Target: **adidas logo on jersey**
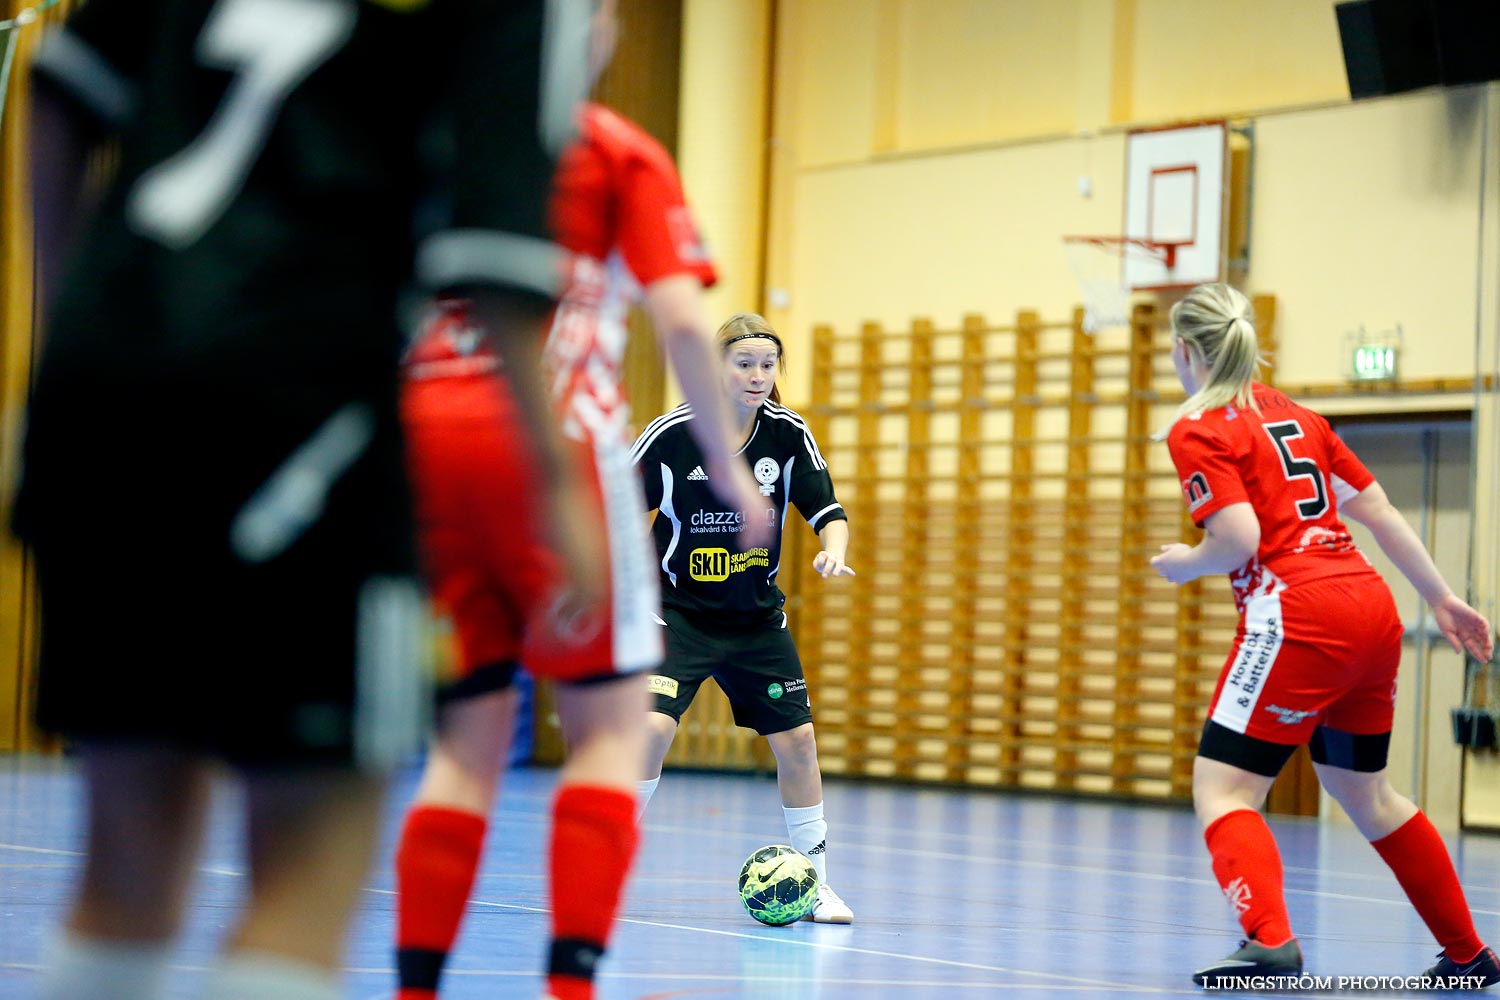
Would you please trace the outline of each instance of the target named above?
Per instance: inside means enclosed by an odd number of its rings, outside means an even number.
[[[686,478],[690,481],[707,481],[708,478],[700,465],[695,468]]]

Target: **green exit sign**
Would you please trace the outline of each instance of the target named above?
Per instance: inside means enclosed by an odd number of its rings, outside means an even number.
[[[1352,378],[1359,381],[1395,380],[1399,349],[1394,345],[1361,344],[1354,348],[1352,363]]]

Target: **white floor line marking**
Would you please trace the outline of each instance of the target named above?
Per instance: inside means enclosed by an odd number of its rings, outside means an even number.
[[[1198,877],[1070,865],[1032,860],[993,858],[978,858],[949,853],[853,844],[840,840],[839,851],[854,850],[889,853],[947,861],[998,866],[1006,865],[1029,869],[1048,870],[1204,886],[1218,888],[1214,880]],[[1372,897],[1317,889],[1305,889],[1286,886],[1283,893],[1317,898],[1402,907],[1411,905],[1406,899]],[[0,849],[72,857],[85,857],[81,852],[0,843]],[[214,866],[200,866],[196,870],[201,873],[242,877],[245,872]],[[1500,917],[1500,911],[1476,907],[1470,904],[1471,913],[1476,916]],[[1465,892],[1472,895],[1497,891],[1488,887],[1465,884]],[[487,871],[480,874],[490,876],[537,878],[541,876]],[[370,888],[371,892],[388,892],[392,891]]]
[[[979,833],[972,834],[924,830],[917,835],[979,843],[985,845],[1003,845],[1074,851],[1163,861],[1195,866],[1206,860],[1206,856],[1100,847],[1086,844],[1057,844],[1046,840],[997,837],[989,838]],[[868,828],[862,825],[839,823],[839,850],[860,850],[872,852],[893,852],[914,856],[928,856],[946,860],[955,856],[949,853],[924,849],[899,848],[887,845],[862,844],[848,839],[844,836],[845,831],[861,832]],[[1315,875],[1321,877],[1383,882],[1393,878],[1389,873],[1350,872],[1303,866],[1285,866],[1284,872]],[[653,823],[643,822],[643,829],[662,833],[698,834],[702,828]],[[751,823],[757,828],[764,825],[758,818],[736,813],[720,813],[715,819]],[[1500,887],[1464,884],[1467,891],[1497,893]],[[993,863],[1026,863],[1018,859],[982,858],[977,860]],[[755,829],[742,826],[732,831],[752,838],[755,834]],[[1079,868],[1080,871],[1109,871],[1114,869],[1095,869]],[[1204,884],[1212,884],[1211,880],[1203,879]]]
[[[1210,879],[1200,877],[1065,864],[1035,860],[975,857],[945,852],[852,844],[844,840],[838,840],[838,851],[859,850],[889,853],[936,860],[960,862],[971,865],[1011,866],[1026,869],[1046,870],[1163,882],[1206,886],[1217,888],[1217,883]],[[1284,893],[1323,898],[1397,906],[1410,906],[1408,900],[1361,896],[1324,890],[1286,887]],[[1474,915],[1500,916],[1500,911],[1470,907]],[[1465,885],[1466,892],[1474,893],[1487,891],[1485,887]]]
[[[1155,994],[1182,991],[1115,983],[1109,981],[958,961],[903,953],[853,947],[820,941],[787,940],[782,943],[798,947],[918,962],[977,971],[1011,973],[1061,981],[1067,983],[1113,988],[1126,991]],[[616,918],[618,923],[707,934],[749,940],[767,940],[760,935],[745,932],[699,927],[622,916]],[[470,905],[545,914],[551,912],[547,908],[520,904],[503,903],[471,898]],[[374,894],[395,895],[395,890],[367,889]]]
[[[77,857],[81,858],[86,856],[84,852],[70,850],[34,847],[14,844],[0,843],[0,850],[11,850],[19,852],[43,854],[57,856]]]

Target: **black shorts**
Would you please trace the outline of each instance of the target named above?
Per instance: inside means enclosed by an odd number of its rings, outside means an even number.
[[[418,749],[430,711],[429,677],[419,670],[424,606],[415,580],[401,444],[392,404],[371,403],[232,417],[210,400],[159,399],[107,419],[93,399],[76,406],[64,420],[45,412],[30,431],[18,524],[35,551],[41,597],[41,638],[37,721],[44,729],[84,742],[164,745],[214,755],[240,766],[389,765]],[[298,529],[257,549],[232,532],[259,497],[302,445],[314,440],[336,412],[355,417],[343,426],[345,461],[332,463],[321,505],[310,506]]]
[[[704,625],[672,609],[662,610],[666,625],[665,660],[659,673],[648,676],[648,685],[653,694],[654,710],[680,721],[703,681],[711,675],[730,701],[736,725],[767,735],[787,731],[813,721],[803,668],[782,612],[769,621],[751,626]]]

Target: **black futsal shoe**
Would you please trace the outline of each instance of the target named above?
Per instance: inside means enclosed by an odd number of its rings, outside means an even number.
[[[1423,974],[1427,978],[1444,980],[1447,988],[1458,989],[1478,989],[1500,984],[1500,959],[1491,947],[1485,946],[1472,960],[1459,964],[1440,952],[1438,962]]]
[[[1241,941],[1239,949],[1234,953],[1194,973],[1193,980],[1196,985],[1225,989],[1237,988],[1224,980],[1253,977],[1300,977],[1303,967],[1302,953],[1297,939],[1293,938],[1275,948],[1269,948],[1253,940]]]

